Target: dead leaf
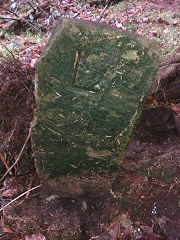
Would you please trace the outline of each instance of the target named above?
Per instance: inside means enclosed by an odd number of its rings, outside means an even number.
[[[4,223],[4,219],[5,218],[1,217],[1,225],[4,233],[13,233],[9,226],[5,224]]]
[[[136,32],[136,34],[141,35],[143,34],[143,30],[142,29],[138,29]]]
[[[34,68],[36,63],[38,59],[39,58],[34,58],[36,59],[31,59],[30,65],[32,69],[33,68]]]
[[[24,45],[29,45],[30,44],[29,40],[25,40],[24,43]]]
[[[157,22],[161,24],[165,22],[164,21],[161,17],[158,17],[157,20]]]
[[[34,234],[30,236],[26,235],[28,236],[25,236],[25,240],[46,240],[45,236],[41,234]]]
[[[158,106],[158,103],[156,99],[152,96],[148,96],[147,99],[147,105],[150,106]]]
[[[167,33],[171,32],[169,31],[171,30],[167,28],[162,32]]]
[[[179,115],[180,115],[180,105],[172,103],[170,103],[171,106],[174,111]]]
[[[151,33],[153,37],[157,37],[158,33],[157,35],[157,31],[152,31]]]
[[[13,233],[13,232],[8,225],[3,224],[2,228],[4,233]]]
[[[9,198],[13,197],[13,196],[17,195],[18,191],[17,189],[13,188],[5,190],[2,192],[2,197]]]

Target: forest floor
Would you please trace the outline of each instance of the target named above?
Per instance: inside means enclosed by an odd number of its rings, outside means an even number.
[[[1,36],[0,43],[1,58],[0,65],[0,147],[0,174],[1,178],[0,195],[1,216],[0,225],[0,240],[57,240],[88,240],[92,239],[103,240],[129,240],[133,239],[146,240],[180,240],[180,139],[179,135],[180,129],[180,39],[180,0],[123,1],[109,6],[103,6],[86,3],[89,1],[70,1],[66,0],[61,2],[57,1],[37,1],[40,7],[32,15],[33,21],[29,24],[23,22],[20,30],[15,21],[11,26],[11,32],[5,27],[10,22],[0,19],[0,25],[4,30]],[[128,30],[159,42],[161,46],[164,62],[159,68],[155,81],[155,86],[151,94],[147,99],[147,103],[135,135],[130,145],[120,172],[116,178],[112,180],[112,191],[102,199],[84,200],[62,199],[57,195],[49,195],[42,186],[18,199],[7,207],[5,205],[24,192],[40,184],[34,168],[34,162],[30,139],[25,146],[36,105],[33,93],[34,89],[35,65],[49,37],[55,21],[61,17],[68,17],[103,22],[113,25],[122,30]],[[0,7],[0,14],[12,17],[12,13],[7,11],[10,5],[3,1],[3,8]],[[7,170],[18,158],[18,162],[5,178],[3,176]],[[21,155],[21,151],[24,146],[25,148]]]

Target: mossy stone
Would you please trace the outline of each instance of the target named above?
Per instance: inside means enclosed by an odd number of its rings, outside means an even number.
[[[32,137],[39,175],[43,176],[52,187],[56,186],[58,190],[64,196],[84,194],[81,177],[91,173],[95,173],[99,176],[107,176],[113,172],[117,172],[121,164],[144,105],[144,101],[152,85],[157,67],[159,63],[159,47],[155,44],[144,39],[106,25],[71,19],[61,19],[56,26],[50,39],[38,63],[36,70],[36,94],[37,108],[35,112],[35,124]],[[72,191],[73,186],[77,189]]]

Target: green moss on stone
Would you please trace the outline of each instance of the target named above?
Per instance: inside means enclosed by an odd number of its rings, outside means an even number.
[[[37,158],[41,163],[46,174],[53,178],[64,175],[79,173],[89,170],[104,174],[113,171],[117,171],[123,159],[128,144],[132,136],[143,107],[145,99],[154,79],[155,72],[159,62],[159,56],[156,46],[144,41],[138,37],[125,32],[121,32],[105,25],[97,24],[69,19],[62,19],[57,25],[51,38],[37,66],[36,89],[37,109],[35,113],[36,119],[36,123],[33,133],[33,142],[37,150],[35,153]]]

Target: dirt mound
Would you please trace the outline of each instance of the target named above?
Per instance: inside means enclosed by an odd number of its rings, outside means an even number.
[[[7,161],[8,165],[10,165],[14,162],[22,147],[26,138],[30,124],[33,118],[33,111],[35,104],[33,92],[34,86],[33,82],[34,76],[34,70],[28,69],[22,65],[19,61],[13,59],[9,61],[3,60],[0,61],[0,67],[1,71],[0,76],[0,103],[1,101],[0,110],[0,151],[4,157]],[[26,147],[30,149],[30,144]],[[25,154],[29,154],[27,149]],[[2,168],[2,163],[0,163],[0,167]]]

